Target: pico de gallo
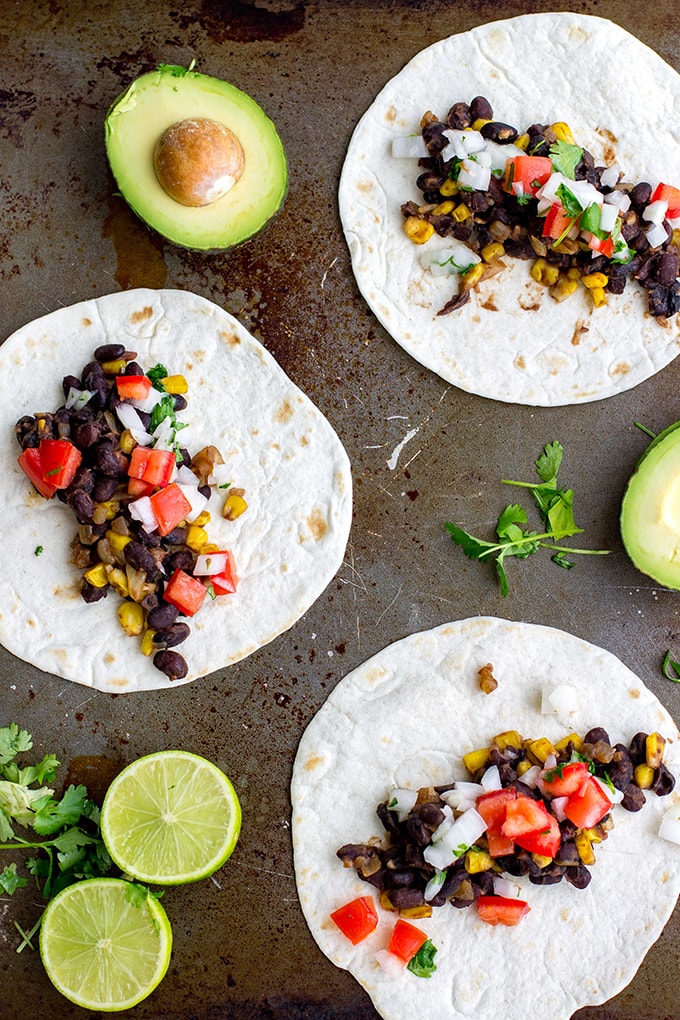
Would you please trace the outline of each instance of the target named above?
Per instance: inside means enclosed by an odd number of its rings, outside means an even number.
[[[607,304],[609,295],[621,295],[629,279],[636,279],[648,292],[649,313],[662,322],[680,310],[680,188],[671,183],[628,182],[617,165],[597,166],[591,153],[577,144],[567,123],[532,124],[524,131],[495,120],[491,104],[479,95],[469,103],[455,102],[442,122],[429,110],[421,119],[421,136],[394,139],[392,156],[417,158],[421,171],[416,182],[424,197],[421,203],[409,201],[401,206],[407,236],[421,246],[436,234],[450,241],[450,248],[424,249],[420,265],[436,275],[459,274],[459,291],[437,314],[442,315],[460,308],[470,299],[471,291],[482,281],[503,271],[505,256],[533,261],[531,275],[558,303],[585,286],[595,307]]]
[[[72,543],[72,563],[81,570],[80,593],[86,603],[97,602],[113,591],[122,599],[116,610],[123,632],[140,638],[141,649],[170,680],[181,679],[189,672],[185,658],[174,649],[190,635],[188,620],[209,600],[235,593],[239,581],[233,551],[211,543],[206,527],[210,520],[209,501],[214,491],[221,488],[226,497],[221,508],[222,516],[233,521],[247,509],[244,489],[234,488],[224,474],[224,461],[217,447],[207,446],[192,456],[181,443],[181,430],[188,424],[177,417],[186,407],[187,380],[181,375],[171,375],[162,364],[143,372],[135,353],[116,343],[99,346],[79,377],[68,375],[63,378],[64,403],[56,411],[21,416],[14,429],[21,451],[17,462],[35,488],[46,500],[55,497],[72,509],[78,528]]]
[[[608,733],[599,726],[582,736],[571,732],[554,744],[546,738],[526,739],[516,730],[496,734],[490,746],[469,752],[463,759],[469,779],[415,790],[395,788],[376,810],[385,831],[383,840],[345,844],[337,850],[337,857],[375,890],[379,907],[417,930],[410,943],[415,957],[428,937],[412,920],[431,918],[433,910],[448,903],[457,908],[474,907],[478,918],[491,925],[516,926],[532,908],[516,879],[523,875],[532,885],[550,885],[565,881],[582,890],[590,883],[596,848],[613,828],[612,811],[614,804],[634,813],[645,805],[645,790],[664,797],[674,789],[676,779],[663,761],[665,741],[660,733],[636,733],[629,745],[611,742]],[[376,905],[369,894],[330,915],[342,932],[355,944],[369,937],[379,923]],[[383,949],[375,956],[381,965],[395,973],[404,966],[403,952],[388,962]]]

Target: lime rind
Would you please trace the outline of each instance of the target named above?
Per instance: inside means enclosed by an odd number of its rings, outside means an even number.
[[[163,885],[177,885],[199,880],[212,874],[222,866],[232,853],[240,832],[241,809],[234,787],[224,773],[207,759],[187,751],[160,751],[140,758],[127,766],[111,784],[103,802],[101,816],[102,837],[113,861],[124,873],[141,882]]]
[[[69,886],[50,901],[43,916],[40,931],[40,953],[47,974],[58,991],[73,1003],[87,1009],[111,1012],[130,1008],[143,1000],[156,988],[167,972],[172,951],[172,930],[167,916],[159,901],[149,894],[140,901],[129,897],[129,883],[121,879],[100,878],[84,880]]]

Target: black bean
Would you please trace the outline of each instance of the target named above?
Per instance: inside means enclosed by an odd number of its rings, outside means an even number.
[[[471,125],[473,119],[470,106],[463,102],[457,102],[449,110],[447,116],[447,122],[450,128],[457,130],[466,129]]]
[[[186,540],[187,529],[183,527],[177,527],[164,536],[164,543],[166,546],[179,545],[184,545]]]
[[[22,450],[32,447],[34,448],[39,445],[40,439],[37,430],[37,424],[36,420],[33,416],[25,415],[15,424],[15,433],[18,442]]]
[[[141,366],[134,360],[131,360],[127,365],[125,371],[125,375],[143,375],[145,374]]]
[[[62,386],[65,398],[67,397],[71,389],[82,390],[82,384],[80,379],[72,375],[65,375],[62,380]]]
[[[678,276],[679,264],[678,256],[671,252],[665,251],[659,255],[655,269],[658,283],[666,287],[671,287]]]
[[[180,654],[171,650],[166,649],[157,652],[153,658],[153,663],[156,668],[167,675],[170,680],[181,679],[187,675],[188,669],[186,662]]]
[[[165,561],[165,568],[170,575],[178,568],[187,572],[191,572],[194,565],[194,556],[189,549],[181,549],[167,557]]]
[[[643,181],[636,184],[631,190],[630,195],[631,205],[637,209],[640,209],[648,204],[651,198],[652,192],[651,184]]]
[[[86,492],[80,489],[77,489],[68,495],[68,503],[80,524],[92,524],[94,521],[94,513],[95,507],[91,496]]]
[[[509,144],[514,142],[518,138],[518,133],[516,129],[510,125],[501,122],[491,121],[482,126],[480,132],[485,139],[494,141],[500,144]]]
[[[176,620],[178,615],[178,611],[176,607],[165,601],[161,601],[156,608],[151,609],[148,614],[147,619],[148,626],[155,630],[165,629],[171,626]]]
[[[112,478],[101,475],[96,475],[94,486],[92,492],[92,496],[95,502],[106,502],[112,498],[118,487],[118,482],[117,478]]]
[[[84,578],[81,585],[81,596],[86,603],[94,603],[107,596],[109,588],[108,584],[103,587],[96,587],[86,580]]]
[[[472,123],[479,119],[493,121],[493,110],[490,104],[486,98],[482,96],[477,96],[470,102],[470,115]]]
[[[82,451],[86,450],[100,439],[102,431],[102,426],[97,420],[93,420],[80,424],[73,430],[72,437],[75,446]]]
[[[407,888],[413,886],[415,881],[415,876],[413,872],[409,870],[403,870],[387,869],[385,879],[385,886],[390,889]]]
[[[382,802],[377,807],[376,812],[386,831],[396,837],[400,834],[396,812],[389,810],[386,803]]]
[[[124,551],[125,560],[130,566],[147,574],[153,576],[157,571],[157,565],[155,560],[149,551],[142,543],[134,540],[126,544]]]
[[[438,827],[443,822],[446,817],[443,810],[435,803],[428,802],[415,809],[421,820],[427,825],[434,829]]]
[[[626,788],[624,792],[624,796],[620,803],[622,807],[629,811],[634,812],[641,810],[645,803],[645,799],[643,791],[632,781]]]
[[[422,890],[411,888],[398,888],[388,891],[387,896],[392,906],[399,910],[422,906],[425,902]]]
[[[174,410],[177,412],[184,410],[188,405],[186,398],[180,394],[174,394]]]
[[[94,356],[97,362],[104,362],[121,360],[125,353],[125,347],[120,344],[112,344],[99,345],[94,352]]]
[[[609,736],[606,730],[601,727],[595,727],[588,731],[583,738],[584,743],[596,744],[598,741],[602,741],[608,744],[610,743]]]
[[[660,796],[665,796],[671,793],[675,786],[675,779],[673,775],[663,761],[657,771],[651,788],[656,795]]]
[[[121,477],[126,475],[129,464],[129,458],[119,448],[115,447],[111,441],[103,440],[96,447],[94,465],[98,471],[108,477],[115,478]]]
[[[178,622],[162,630],[158,630],[153,637],[154,644],[160,645],[166,648],[174,647],[187,639],[190,633],[190,629],[188,625],[182,622]]]
[[[567,881],[577,889],[585,889],[591,880],[591,874],[585,865],[581,865],[576,867],[567,867],[565,871],[565,877]]]

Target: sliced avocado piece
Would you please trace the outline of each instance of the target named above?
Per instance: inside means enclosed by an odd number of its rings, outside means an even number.
[[[203,251],[228,249],[257,234],[281,207],[287,191],[287,163],[283,145],[273,123],[253,99],[233,85],[195,71],[172,65],[163,65],[137,79],[111,106],[104,121],[107,158],[121,194],[143,222],[177,245]],[[214,153],[226,149],[228,161],[236,148],[242,150],[242,172],[236,167],[234,184],[222,196],[203,204],[184,204],[164,189],[155,170],[160,145],[172,159],[179,153],[179,192],[185,191],[194,202],[197,191],[205,195],[206,188],[183,188],[186,172],[199,178],[210,171]],[[169,148],[163,134],[174,127],[176,135]],[[198,135],[198,148],[181,150],[187,139],[195,141]],[[218,168],[216,175],[223,184],[226,173]],[[219,133],[227,139],[224,144],[216,137]]]
[[[628,483],[622,503],[620,522],[622,538],[629,557],[638,569],[667,588],[680,589],[680,423],[674,423],[655,438],[640,459]]]

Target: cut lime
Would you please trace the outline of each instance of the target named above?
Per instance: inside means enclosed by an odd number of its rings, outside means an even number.
[[[80,881],[66,888],[50,901],[43,915],[40,931],[40,954],[48,976],[57,989],[73,1003],[90,1010],[115,1011],[132,1007],[151,993],[163,978],[169,965],[172,945],[171,927],[163,907],[150,895],[133,895],[139,891],[122,879],[99,878]]]
[[[113,861],[126,874],[142,882],[167,885],[180,884],[204,878],[218,869],[232,853],[240,831],[241,811],[236,793],[229,779],[211,762],[193,753],[173,750],[158,752],[139,758],[124,769],[110,785],[103,802],[100,821],[103,840]]]

